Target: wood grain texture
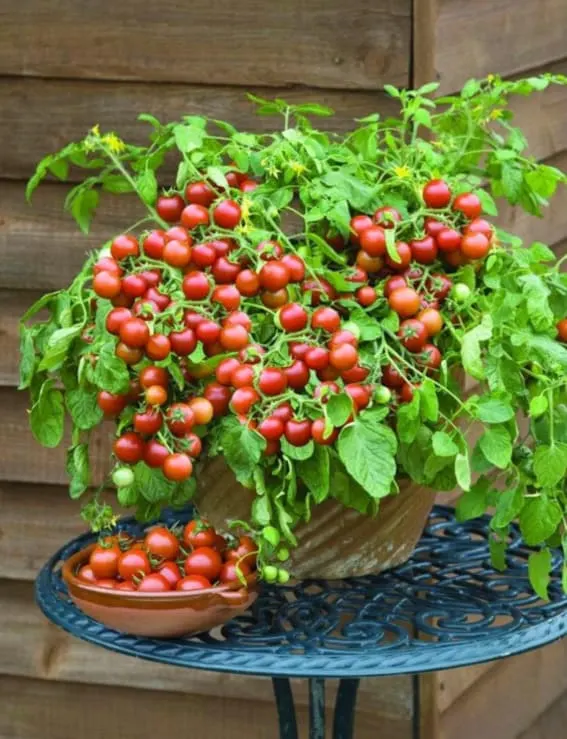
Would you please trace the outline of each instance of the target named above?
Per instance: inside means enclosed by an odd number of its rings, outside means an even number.
[[[436,79],[436,31],[438,19],[438,0],[419,0],[413,3],[413,23],[411,85],[415,88]]]
[[[61,0],[50,2],[48,10],[42,0],[22,0],[3,12],[0,28],[0,74],[52,77],[181,82],[245,86],[255,85],[282,86],[297,84],[347,89],[379,89],[385,82],[406,87],[409,81],[411,14],[411,0],[355,0],[349,4],[348,14],[339,0],[287,0],[284,6],[259,0],[244,0],[238,4],[225,0],[218,0],[213,4],[205,0],[165,0],[155,5],[146,5],[141,13],[138,0],[99,0],[95,3],[71,3]]]
[[[60,148],[71,140],[80,140],[95,123],[99,123],[102,131],[115,129],[123,139],[136,143],[147,141],[149,127],[135,119],[140,112],[151,113],[164,120],[175,120],[186,114],[199,113],[226,120],[246,129],[264,131],[280,126],[280,121],[271,117],[257,117],[242,88],[146,83],[51,80],[0,77],[0,108],[3,112],[0,121],[0,171],[5,178],[26,179],[33,171],[36,164],[43,156]],[[354,119],[376,111],[391,115],[397,108],[395,102],[383,93],[321,90],[298,88],[288,90],[261,88],[252,90],[265,97],[283,97],[291,102],[318,102],[329,106],[337,112],[336,116],[322,120],[321,128],[337,131],[351,127]]]
[[[565,735],[565,728],[567,724],[567,693],[564,693],[562,696],[537,718],[535,722],[525,731],[520,734],[517,739],[558,739]]]
[[[566,52],[565,31],[567,24],[567,4],[562,0],[491,0],[437,0],[438,8],[435,35],[435,66],[441,85],[441,92],[455,91],[467,80],[473,77],[483,77],[490,73],[510,76],[536,67],[545,66],[564,57]]]
[[[0,580],[0,674],[61,682],[124,686],[151,690],[239,699],[271,703],[273,699],[271,683],[265,679],[195,670],[158,664],[122,655],[94,646],[70,636],[47,621],[34,602],[32,582]],[[358,707],[361,712],[373,713],[376,720],[383,720],[402,727],[412,719],[411,679],[407,676],[385,679],[372,678],[361,683]],[[295,680],[293,684],[297,705],[307,705],[308,699],[305,681]],[[336,692],[336,680],[329,684],[327,703],[332,706]],[[406,736],[401,731],[394,736]]]
[[[445,711],[490,670],[496,665],[492,662],[464,668],[443,671],[436,673],[437,681],[437,692],[436,701],[439,713],[443,713]]]
[[[536,651],[503,660],[492,668],[441,715],[439,739],[477,739],[481,737],[497,737],[501,739],[516,739],[518,734],[532,724],[535,719],[567,689],[567,641],[563,640]]]

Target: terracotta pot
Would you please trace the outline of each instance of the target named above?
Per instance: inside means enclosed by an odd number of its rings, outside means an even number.
[[[314,578],[337,579],[376,573],[404,563],[411,555],[421,535],[435,499],[435,492],[405,480],[400,483],[400,492],[381,501],[379,512],[374,518],[363,515],[332,500],[313,507],[310,522],[297,527],[295,531],[300,545],[292,553],[292,571],[298,578]],[[207,462],[199,477],[199,488],[195,501],[201,515],[207,518],[216,527],[225,528],[228,521],[248,519],[254,493],[238,484],[223,459],[219,457]]]

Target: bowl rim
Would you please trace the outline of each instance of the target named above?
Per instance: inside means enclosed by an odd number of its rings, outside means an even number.
[[[61,574],[71,596],[101,603],[101,599],[107,604],[118,602],[124,606],[138,606],[151,605],[155,608],[159,604],[172,606],[176,603],[180,605],[192,601],[204,599],[212,603],[216,600],[221,604],[227,605],[231,603],[235,605],[246,595],[256,590],[258,573],[254,572],[246,577],[246,587],[240,583],[230,583],[210,588],[198,589],[191,591],[180,591],[174,590],[163,593],[157,593],[133,591],[121,591],[92,585],[78,578],[76,571],[79,566],[86,563],[90,554],[97,544],[93,542],[72,555],[62,562]]]

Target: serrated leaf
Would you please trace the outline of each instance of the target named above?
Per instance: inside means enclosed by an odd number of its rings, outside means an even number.
[[[79,387],[66,393],[66,404],[75,426],[82,430],[89,430],[101,422],[103,418],[103,412],[99,407],[97,403],[97,392],[94,390],[88,390],[83,387]]]
[[[257,432],[236,420],[231,419],[226,421],[221,430],[220,439],[226,461],[233,471],[238,481],[242,483],[248,483],[253,477],[254,469],[260,460],[266,445],[266,440]]]
[[[488,497],[491,487],[490,481],[485,478],[480,478],[470,489],[465,491],[458,501],[456,508],[456,513],[458,521],[464,521],[476,518],[484,514],[488,506]]]
[[[541,544],[547,540],[556,530],[562,520],[562,510],[558,503],[554,500],[543,495],[537,497],[529,498],[522,509],[520,515],[520,529],[523,537],[527,545],[531,546]]]
[[[326,405],[325,412],[326,417],[330,420],[334,427],[340,427],[344,425],[353,412],[353,403],[351,397],[346,393],[341,393],[337,394],[333,394],[330,396]]]
[[[492,464],[501,469],[505,469],[510,464],[512,452],[512,441],[508,431],[505,427],[497,426],[486,430],[479,440],[478,444],[485,458]]]
[[[281,449],[282,453],[292,460],[301,461],[308,459],[313,455],[315,447],[314,442],[311,440],[306,444],[302,446],[296,446],[289,443],[285,437],[282,437],[281,442]]]
[[[551,445],[538,445],[535,451],[533,459],[533,466],[538,484],[543,487],[554,487],[564,478],[567,470],[567,444],[558,443]]]
[[[417,435],[419,430],[420,397],[418,393],[415,393],[410,403],[406,403],[400,406],[398,410],[396,422],[396,429],[401,442],[408,443],[413,442]]]
[[[438,457],[453,457],[458,453],[459,449],[449,434],[442,431],[438,431],[433,434],[432,440],[433,450]]]
[[[493,325],[491,316],[487,314],[483,318],[481,324],[467,332],[462,338],[461,351],[461,356],[464,368],[467,373],[475,379],[482,380],[485,376],[485,372],[482,360],[481,346],[481,342],[486,341],[491,338]]]
[[[418,391],[421,399],[420,409],[422,420],[434,423],[438,422],[439,414],[439,402],[433,381],[428,378],[422,384]]]
[[[70,479],[69,486],[69,493],[71,498],[76,499],[80,497],[88,488],[90,480],[90,469],[88,451],[88,445],[83,443],[70,448],[67,452],[66,470]]]
[[[510,402],[488,396],[480,398],[477,405],[476,416],[482,422],[489,424],[503,423],[513,418],[516,414]]]
[[[98,387],[112,393],[124,393],[128,391],[129,385],[129,377],[128,366],[119,358],[115,354],[115,346],[113,342],[109,342],[101,348],[93,376],[93,380]]]
[[[143,173],[139,175],[136,181],[138,192],[142,200],[149,205],[154,205],[157,198],[158,185],[155,173],[150,169],[146,169]]]
[[[30,424],[32,432],[37,441],[44,446],[51,448],[57,447],[62,440],[64,429],[64,410],[63,395],[61,391],[53,387],[53,381],[49,380],[43,383],[36,402],[33,406],[30,415]]]
[[[328,497],[330,486],[330,471],[329,450],[326,446],[315,445],[312,456],[307,459],[298,461],[296,465],[297,476],[303,481],[311,492],[316,503],[320,503]]]
[[[93,189],[87,189],[83,188],[78,190],[70,205],[70,211],[82,232],[88,235],[91,221],[99,201],[99,195],[97,191]]]

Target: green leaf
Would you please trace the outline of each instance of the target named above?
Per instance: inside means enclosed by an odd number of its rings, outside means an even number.
[[[554,487],[564,478],[567,470],[567,444],[558,443],[549,446],[545,445],[538,445],[535,451],[533,459],[533,466],[538,484],[543,487]]]
[[[30,415],[30,422],[32,433],[38,442],[44,446],[51,448],[57,447],[63,438],[65,413],[62,392],[54,388],[52,380],[48,380],[42,385],[37,402],[33,406]]]
[[[103,418],[103,413],[97,403],[97,392],[93,390],[88,390],[83,387],[79,387],[66,393],[66,404],[75,426],[82,430],[89,430],[101,422]]]
[[[220,167],[212,166],[207,167],[207,179],[211,180],[215,185],[223,190],[227,191],[230,189],[224,172]]]
[[[484,396],[479,399],[476,412],[476,417],[483,422],[490,424],[503,423],[511,419],[516,415],[513,407],[509,402],[488,396]]]
[[[76,499],[80,497],[88,488],[90,480],[90,470],[88,450],[88,445],[83,443],[68,449],[67,454],[66,470],[70,479],[69,488],[69,493],[71,498]]]
[[[125,508],[130,508],[136,506],[139,502],[138,490],[134,484],[127,486],[121,487],[116,490],[116,494],[119,505]]]
[[[562,520],[562,511],[560,505],[554,500],[544,495],[536,497],[529,498],[525,504],[520,514],[520,529],[523,537],[527,545],[530,546],[541,544],[547,540],[556,530]]]
[[[503,491],[498,494],[496,505],[496,510],[492,519],[491,524],[492,528],[501,529],[506,528],[510,523],[518,518],[524,504],[524,495],[523,490],[520,486],[516,486]]]
[[[489,550],[491,559],[491,563],[494,568],[499,571],[504,571],[507,567],[506,559],[507,543],[505,540],[500,540],[490,536],[489,541]]]
[[[346,393],[340,393],[338,394],[332,394],[329,398],[325,408],[325,413],[335,428],[336,427],[340,427],[344,425],[353,412],[353,403],[351,397]]]
[[[328,497],[330,485],[330,470],[329,451],[327,447],[316,444],[312,455],[309,459],[298,461],[296,467],[297,475],[306,485],[313,495],[315,502],[320,503]]]
[[[119,358],[115,354],[115,346],[113,342],[108,342],[102,346],[93,375],[94,381],[97,386],[102,389],[112,393],[124,393],[128,391],[129,387],[129,377],[128,366]]]
[[[271,520],[271,508],[269,499],[267,495],[256,496],[252,504],[251,515],[252,522],[260,526],[265,526],[269,524]]]
[[[396,471],[395,455],[397,450],[397,441],[394,432],[387,426],[381,423],[374,418],[371,411],[367,411],[360,414],[354,423],[347,426],[341,431],[338,442],[339,455],[348,472],[363,488],[371,497],[378,499],[390,494]]]
[[[319,116],[323,117],[332,116],[334,113],[333,109],[329,108],[329,107],[314,103],[304,103],[304,104],[293,106],[294,111],[302,114]]]
[[[453,457],[458,453],[459,449],[449,434],[442,431],[438,431],[434,433],[432,438],[433,450],[436,455],[440,457]]]
[[[454,470],[457,483],[462,490],[467,491],[470,489],[471,481],[471,472],[469,458],[467,453],[460,453],[455,457]]]
[[[42,358],[38,367],[38,371],[52,371],[60,367],[66,359],[72,344],[82,331],[82,324],[66,328],[61,328],[52,333],[49,339]]]
[[[146,501],[151,504],[170,502],[175,488],[175,484],[167,480],[163,475],[161,469],[152,469],[142,462],[140,462],[133,467],[135,478],[135,487],[141,494]]]
[[[540,416],[546,412],[548,408],[548,401],[547,396],[543,395],[539,395],[533,397],[530,401],[529,409],[529,413],[532,418]]]
[[[375,503],[365,490],[350,476],[341,461],[335,454],[330,454],[330,477],[332,481],[330,488],[330,494],[345,506],[364,514],[368,513],[371,505]]]
[[[487,429],[481,437],[478,443],[482,452],[487,460],[500,469],[505,469],[510,464],[512,452],[512,441],[508,430],[502,426]]]
[[[484,514],[488,506],[488,495],[491,488],[491,484],[489,480],[485,478],[480,478],[469,490],[465,491],[458,501],[456,508],[456,513],[458,521],[464,521],[476,518]]]
[[[134,189],[130,181],[126,179],[123,175],[113,174],[107,174],[102,179],[102,187],[104,191],[115,194],[120,194],[132,192]]]
[[[482,189],[479,189],[474,192],[479,198],[481,202],[483,212],[488,215],[494,216],[498,216],[498,209],[494,200],[490,194],[486,190]]]
[[[174,127],[173,132],[176,144],[179,150],[183,153],[188,153],[201,147],[203,141],[206,134],[204,130],[198,126],[192,125],[185,125],[181,124]]]
[[[400,441],[407,443],[411,443],[416,437],[419,431],[420,397],[418,393],[415,393],[410,403],[406,403],[400,406],[398,410],[396,422],[396,428]]]
[[[147,168],[143,173],[139,175],[136,181],[138,192],[142,200],[149,205],[154,205],[157,199],[158,187],[156,176],[153,170]]]
[[[420,409],[422,420],[435,423],[439,420],[439,404],[437,394],[435,389],[435,385],[431,379],[427,378],[422,384],[418,391],[421,401]]]
[[[35,350],[32,331],[23,325],[20,325],[20,352],[19,375],[19,384],[18,389],[22,390],[29,387],[34,375],[35,367]]]
[[[311,440],[306,444],[302,446],[296,446],[289,443],[285,437],[282,437],[281,442],[281,451],[290,459],[300,461],[309,459],[313,455],[315,446],[312,440]]]
[[[414,113],[414,120],[418,123],[428,128],[432,128],[432,121],[430,113],[424,108],[418,108]]]
[[[99,201],[99,195],[97,191],[93,189],[83,189],[79,190],[71,202],[70,209],[73,216],[79,227],[83,233],[88,234],[91,221]]]
[[[532,552],[529,557],[528,564],[528,570],[530,582],[534,590],[541,599],[548,600],[548,589],[551,579],[552,554],[549,549],[545,549],[539,552]]]
[[[548,336],[541,334],[534,334],[526,332],[522,334],[528,349],[535,353],[537,359],[546,367],[553,363],[557,364],[563,372],[567,372],[567,348],[555,340]]]
[[[360,334],[360,341],[370,341],[382,336],[382,330],[378,321],[363,310],[357,308],[352,311],[348,320],[352,322],[358,327]]]
[[[529,318],[531,323],[537,331],[545,331],[553,326],[555,322],[553,312],[550,307],[549,302],[550,291],[544,281],[540,276],[533,274],[520,276],[519,281],[523,289],[523,293],[527,299],[527,306]]]
[[[461,357],[465,371],[472,377],[479,380],[484,379],[485,373],[483,365],[480,345],[482,341],[486,341],[492,337],[492,319],[490,315],[485,314],[480,324],[466,333],[463,337],[461,347]]]
[[[262,531],[263,538],[271,544],[271,546],[275,548],[279,545],[281,540],[281,536],[279,532],[274,526],[265,525]]]
[[[234,472],[238,482],[247,483],[253,478],[254,469],[259,462],[266,445],[266,441],[260,434],[235,420],[230,419],[224,425],[221,431],[220,439],[226,461]]]

